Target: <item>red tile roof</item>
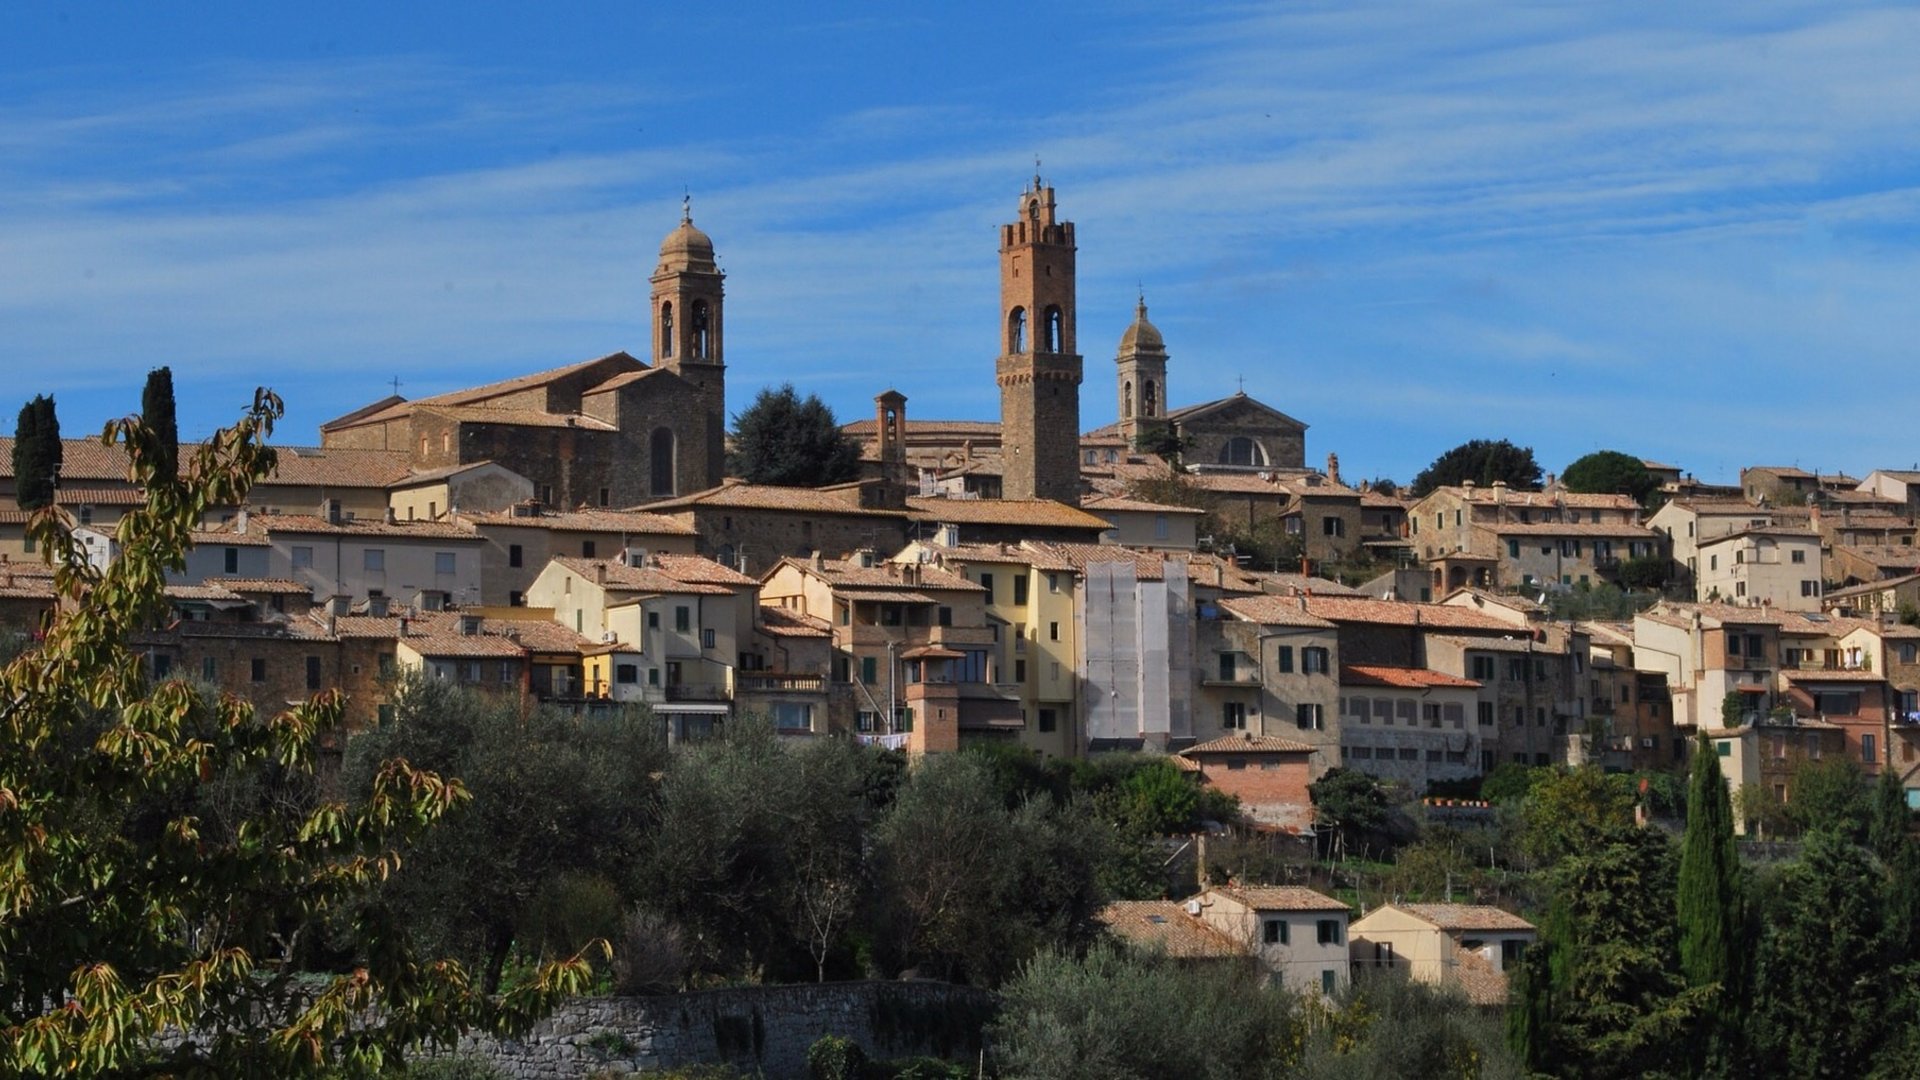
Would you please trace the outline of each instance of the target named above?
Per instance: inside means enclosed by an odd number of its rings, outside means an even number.
[[[1313,911],[1350,912],[1350,907],[1346,903],[1308,888],[1296,886],[1244,885],[1215,886],[1215,890],[1259,911]]]
[[[1169,957],[1182,959],[1239,957],[1249,955],[1247,950],[1223,934],[1186,912],[1181,902],[1167,900],[1113,901],[1096,917],[1109,931],[1135,945],[1161,952]]]
[[[1263,625],[1334,629],[1335,623],[1307,612],[1303,597],[1263,595],[1225,598],[1221,602],[1221,607],[1239,617]]]
[[[1432,670],[1381,665],[1341,665],[1341,685],[1376,686],[1412,689],[1450,688],[1476,689],[1482,686],[1479,682]]]
[[[1481,905],[1396,903],[1392,906],[1444,930],[1511,931],[1534,931],[1536,927],[1524,919],[1496,907]]]
[[[962,524],[1024,525],[1040,527],[1089,529],[1098,532],[1111,527],[1107,520],[1054,500],[964,499],[909,497],[905,500],[910,515],[921,520]]]
[[[1285,738],[1243,732],[1239,734],[1225,736],[1189,747],[1179,753],[1186,755],[1199,755],[1245,753],[1294,753],[1311,754],[1314,748],[1308,744]]]
[[[1459,607],[1398,601],[1312,596],[1307,598],[1309,613],[1334,621],[1427,628],[1437,630],[1476,630],[1512,633],[1515,628],[1510,622]]]

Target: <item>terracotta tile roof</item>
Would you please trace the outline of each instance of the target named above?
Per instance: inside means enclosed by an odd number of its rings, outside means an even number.
[[[356,488],[382,488],[407,475],[409,456],[405,451],[368,450],[295,446],[276,446],[276,470],[257,487],[302,486]]]
[[[248,603],[240,595],[220,585],[208,584],[169,584],[164,587],[164,595],[169,599],[178,601],[223,602],[239,605]]]
[[[910,567],[884,562],[866,568],[854,560],[823,560],[819,568],[814,568],[808,560],[789,558],[782,560],[782,565],[793,565],[806,573],[818,576],[836,590],[875,590],[914,591],[919,590],[984,592],[983,587],[958,574],[930,564],[914,564]],[[908,580],[913,571],[917,571],[917,578]]]
[[[223,587],[236,593],[277,594],[294,594],[309,595],[311,591],[307,584],[287,579],[228,577],[208,577],[203,584]]]
[[[1262,625],[1333,629],[1337,625],[1326,619],[1316,616],[1304,609],[1302,597],[1263,595],[1224,598],[1220,606],[1239,617]]]
[[[50,579],[10,579],[0,575],[0,599],[55,601],[58,595],[51,584]]]
[[[1428,635],[1428,640],[1441,642],[1467,649],[1486,651],[1509,652],[1525,654],[1536,653],[1546,655],[1556,650],[1550,650],[1547,645],[1532,640],[1530,635],[1522,628],[1516,628],[1516,637],[1494,637],[1490,636],[1472,637],[1438,634]]]
[[[234,531],[230,525],[217,528],[200,530],[195,530],[190,534],[192,543],[196,546],[270,546],[270,540],[263,532],[255,531],[240,533]]]
[[[851,493],[841,494],[823,493],[814,489],[753,484],[730,479],[719,487],[677,498],[646,504],[646,511],[656,513],[705,508],[734,508],[904,519],[904,512],[863,509],[853,502]]]
[[[1497,594],[1469,586],[1462,586],[1448,593],[1440,602],[1447,603],[1457,597],[1467,597],[1480,602],[1473,605],[1477,607],[1487,604],[1493,604],[1531,615],[1545,615],[1551,610],[1547,606],[1527,597],[1516,594]]]
[[[758,579],[739,572],[716,561],[698,556],[677,554],[658,553],[649,556],[649,563],[678,580],[689,583],[719,585],[732,587],[758,586]]]
[[[1830,613],[1818,613],[1782,611],[1780,624],[1782,634],[1805,635],[1809,634],[1838,637],[1863,628],[1872,628],[1874,620],[1845,617]]]
[[[1167,759],[1176,770],[1185,773],[1200,773],[1202,768],[1200,764],[1181,754],[1168,755]]]
[[[616,375],[603,381],[584,391],[583,396],[608,393],[648,377],[659,375],[663,376],[671,373],[667,369],[657,367],[639,371],[631,371]]]
[[[109,506],[138,506],[145,504],[145,494],[142,489],[131,487],[71,487],[63,486],[56,489],[56,502],[62,506],[94,505]]]
[[[1843,553],[1872,565],[1883,568],[1904,568],[1910,571],[1920,570],[1920,547],[1905,545],[1834,545],[1835,554]]]
[[[1843,515],[1823,515],[1823,524],[1838,529],[1912,530],[1916,527],[1911,520],[1899,514],[1861,511]]]
[[[1362,506],[1366,508],[1408,510],[1411,504],[1407,501],[1398,497],[1385,495],[1373,490],[1362,491]]]
[[[531,653],[555,653],[578,654],[585,650],[599,649],[599,643],[573,631],[568,627],[554,620],[533,618],[517,619],[486,618],[482,622],[482,631],[486,633],[498,633],[516,642],[524,650]]]
[[[1083,575],[1090,564],[1133,562],[1137,580],[1163,580],[1168,556],[1164,554],[1143,552],[1117,545],[1028,541],[1023,545],[1068,564],[1074,571]]]
[[[1823,597],[1828,600],[1851,598],[1858,596],[1870,595],[1920,582],[1920,573],[1912,573],[1839,589],[1828,590]]]
[[[1506,974],[1492,967],[1489,961],[1476,952],[1456,949],[1454,966],[1451,973],[1451,981],[1458,986],[1471,1003],[1482,1006],[1501,1006],[1509,1003],[1509,984]]]
[[[106,446],[97,438],[62,439],[62,462],[60,474],[63,481],[128,481],[130,472],[130,460],[121,444]],[[0,436],[0,478],[12,479],[14,438],[10,436]]]
[[[1690,613],[1698,611],[1706,627],[1717,628],[1726,625],[1761,625],[1780,626],[1785,620],[1785,613],[1775,609],[1763,607],[1744,607],[1719,603],[1693,603],[1674,601],[1664,601],[1638,615],[1664,624],[1684,627],[1689,625]]]
[[[758,610],[758,630],[775,637],[794,637],[825,638],[831,636],[831,627],[827,621],[798,611],[763,604]]]
[[[1412,627],[1417,626],[1435,630],[1476,630],[1512,633],[1515,629],[1512,623],[1464,608],[1435,604],[1426,604],[1398,601],[1312,596],[1307,598],[1308,612],[1335,621]]]
[[[1294,753],[1311,754],[1314,748],[1307,744],[1280,737],[1243,733],[1225,736],[1189,747],[1181,751],[1181,755],[1197,755],[1247,753]]]
[[[639,535],[651,534],[685,536],[697,535],[697,529],[690,523],[660,514],[643,511],[585,508],[571,511],[544,512],[536,516],[517,516],[508,510],[455,515],[479,526],[501,526],[565,531]]]
[[[333,523],[317,516],[268,514],[249,516],[249,532],[257,528],[267,533],[347,535],[444,542],[482,542],[482,538],[469,527],[456,522],[418,521],[398,521],[390,523],[380,519],[358,519]]]
[[[646,365],[623,351],[618,351],[603,356],[463,390],[453,391],[420,399],[412,404],[453,405],[466,405],[542,386],[601,365],[607,366],[610,371],[643,369]]]
[[[599,644],[552,620],[478,618],[477,633],[463,633],[463,619],[474,618],[470,613],[448,611],[420,613],[407,617],[405,637],[398,636],[398,618],[341,617],[335,621],[339,636],[393,637],[421,656],[438,658],[522,658],[531,653],[577,653],[599,649]],[[384,624],[390,632],[382,633],[376,625],[361,626],[360,622]]]
[[[1257,885],[1237,885],[1218,886],[1214,889],[1258,911],[1313,911],[1350,912],[1350,908],[1346,903],[1308,888],[1295,886]]]
[[[1374,686],[1413,689],[1452,688],[1476,689],[1482,686],[1480,682],[1432,670],[1381,665],[1342,665],[1340,678],[1341,686]]]
[[[394,639],[398,637],[398,627],[400,616],[392,615],[386,616],[347,615],[332,617],[336,635],[341,638],[353,638]],[[329,617],[318,609],[310,614],[311,621],[324,623]]]
[[[400,489],[438,482],[463,473],[496,464],[490,460],[452,465],[431,469],[409,469],[407,474],[395,480],[388,487]]]
[[[1444,930],[1499,931],[1532,931],[1537,928],[1528,921],[1496,907],[1485,905],[1396,903],[1392,906]]]
[[[188,638],[204,639],[321,641],[333,641],[322,626],[298,619],[269,622],[221,622],[194,620],[179,620],[161,630],[132,635],[133,640],[142,644],[175,643]]]
[[[1260,495],[1283,500],[1292,498],[1292,492],[1272,480],[1264,479],[1258,474],[1199,473],[1186,475],[1183,479],[1193,487],[1209,492],[1248,495]]]
[[[1606,538],[1621,537],[1635,539],[1650,539],[1659,535],[1653,530],[1636,524],[1626,523],[1559,522],[1527,523],[1510,523],[1475,524],[1475,531],[1484,531],[1500,536],[1596,536]]]
[[[1615,509],[1639,512],[1640,504],[1630,496],[1619,494],[1579,493],[1562,491],[1548,492],[1532,492],[1510,489],[1504,494],[1505,506],[1525,508],[1550,508],[1558,506],[1573,509]],[[1495,490],[1491,487],[1476,487],[1470,491],[1461,486],[1448,486],[1436,489],[1435,494],[1443,492],[1455,498],[1477,505],[1492,505],[1495,499]]]
[[[1098,495],[1083,500],[1081,508],[1096,515],[1104,511],[1140,512],[1196,515],[1204,515],[1205,511],[1191,507],[1157,503],[1115,495]]]
[[[1113,901],[1096,917],[1111,933],[1137,946],[1159,951],[1172,958],[1229,958],[1249,955],[1248,951],[1226,936],[1186,912],[1181,902],[1167,900]]]
[[[1783,478],[1814,479],[1814,474],[1792,466],[1777,466],[1756,465],[1745,468],[1742,472],[1767,472]]]
[[[1076,568],[1063,557],[1034,544],[1024,542],[1020,545],[1002,544],[964,544],[952,546],[941,546],[928,543],[922,545],[939,554],[943,560],[961,563],[998,563],[1024,565],[1047,571],[1071,572]]]
[[[1051,500],[959,499],[909,497],[905,500],[910,516],[921,520],[965,524],[997,524],[1063,528],[1082,528],[1094,531],[1104,531],[1111,526],[1103,519],[1063,503]]]
[[[1331,579],[1296,573],[1242,570],[1241,574],[1250,581],[1260,585],[1265,591],[1277,594],[1308,593],[1317,596],[1365,598],[1370,595],[1363,590],[1347,586]]]
[[[1762,536],[1818,542],[1821,534],[1815,530],[1787,525],[1761,525],[1742,528],[1712,538],[1703,538],[1698,541],[1698,547],[1702,549],[1746,537]]]
[[[556,556],[551,561],[566,568],[590,583],[600,582],[600,574],[604,571],[604,585],[608,590],[671,595],[733,595],[733,590],[723,585],[686,581],[657,566],[629,566],[614,560]]]
[[[1869,670],[1837,670],[1784,668],[1781,672],[1782,676],[1791,682],[1800,683],[1828,683],[1833,682],[1856,683],[1877,683],[1887,681],[1881,673]]]
[[[481,405],[454,405],[418,404],[415,411],[442,416],[462,423],[480,423],[522,427],[576,428],[581,430],[611,432],[618,430],[615,426],[599,418],[576,412],[554,413],[532,408],[510,408]]]

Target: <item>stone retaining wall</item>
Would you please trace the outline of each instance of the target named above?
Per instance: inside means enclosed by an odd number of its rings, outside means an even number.
[[[967,1060],[979,1052],[982,1026],[995,1014],[997,997],[984,990],[930,981],[867,981],[726,989],[660,997],[581,998],[563,1005],[520,1040],[468,1037],[458,1050],[492,1062],[516,1080],[574,1080],[599,1074],[622,1078],[633,1072],[703,1063],[722,1063],[775,1080],[806,1077],[806,1050],[821,1036],[831,1034],[856,1040],[876,1059],[929,1055]]]

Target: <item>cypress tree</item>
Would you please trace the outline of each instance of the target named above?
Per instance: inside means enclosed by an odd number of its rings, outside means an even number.
[[[1676,888],[1681,970],[1689,987],[1700,988],[1716,985],[1720,988],[1718,1007],[1703,1020],[1707,1037],[1697,1049],[1724,1062],[1744,988],[1739,964],[1745,952],[1741,938],[1743,897],[1730,797],[1714,747],[1703,735],[1696,743],[1689,784],[1688,813]]]
[[[47,466],[46,473],[49,503],[53,500],[53,490],[58,487],[60,470],[63,462],[63,446],[54,398],[50,395],[42,395],[35,399],[38,408],[37,427],[37,438]]]
[[[53,477],[57,467],[57,458],[50,452],[42,427],[45,418],[50,412],[50,400],[41,395],[23,406],[18,416],[12,460],[16,487],[16,501],[22,510],[35,511],[50,505],[54,499]]]
[[[150,371],[142,394],[142,418],[156,441],[157,478],[173,480],[178,478],[178,434],[174,391],[170,368],[163,366]]]

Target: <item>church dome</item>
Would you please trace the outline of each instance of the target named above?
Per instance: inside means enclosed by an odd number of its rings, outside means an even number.
[[[715,272],[717,269],[713,244],[708,235],[693,225],[689,212],[684,215],[681,223],[663,239],[660,249],[660,260],[663,269]]]
[[[1142,297],[1136,309],[1136,317],[1123,334],[1119,347],[1122,354],[1133,352],[1161,352],[1165,350],[1164,340],[1160,331],[1147,319],[1147,309]]]

